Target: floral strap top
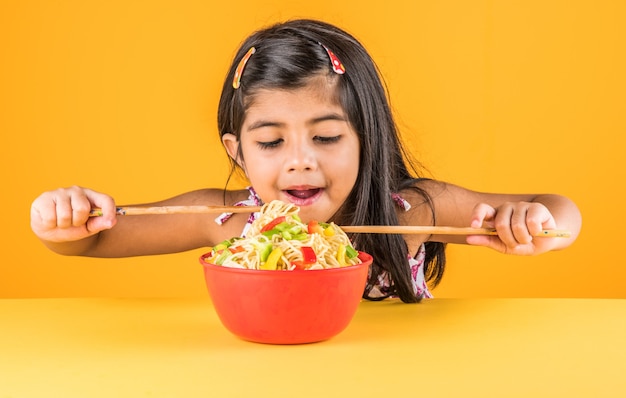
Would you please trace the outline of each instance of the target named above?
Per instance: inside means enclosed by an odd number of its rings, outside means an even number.
[[[423,243],[418,250],[417,254],[413,258],[409,253],[408,258],[411,271],[413,289],[416,297],[429,298],[433,297],[428,288],[424,277],[425,247]],[[370,288],[367,298],[377,300],[383,299],[391,296],[390,292],[392,284],[390,276],[388,272],[383,270],[377,279],[377,283]],[[248,199],[235,203],[234,206],[262,206],[263,202],[252,187],[247,187],[250,194]],[[408,202],[397,194],[391,196],[398,206],[407,212],[411,207]],[[241,235],[243,237],[249,229],[253,221],[257,219],[259,213],[251,213]],[[220,226],[231,217],[234,213],[221,213],[214,221]]]

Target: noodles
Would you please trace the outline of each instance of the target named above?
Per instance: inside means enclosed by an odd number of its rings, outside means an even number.
[[[262,207],[259,217],[253,222],[244,238],[233,238],[216,245],[206,259],[207,262],[233,268],[280,270],[337,268],[357,264],[361,262],[347,235],[335,223],[319,223],[314,220],[304,225],[298,215],[299,210],[297,206],[279,201],[272,201]]]

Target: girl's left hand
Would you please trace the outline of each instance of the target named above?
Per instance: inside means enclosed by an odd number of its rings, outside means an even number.
[[[531,255],[545,252],[554,248],[554,238],[538,237],[533,237],[544,229],[556,229],[555,219],[547,207],[540,203],[534,202],[508,202],[496,208],[484,203],[478,204],[472,212],[471,227],[476,228],[495,228],[498,234],[494,236],[486,235],[475,235],[467,236],[466,240],[468,244],[488,247],[506,254]]]

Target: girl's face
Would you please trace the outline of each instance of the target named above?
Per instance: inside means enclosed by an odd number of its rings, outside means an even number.
[[[223,142],[228,152],[244,170],[250,182],[265,203],[277,199],[300,206],[300,216],[305,223],[311,220],[328,221],[346,200],[356,181],[359,168],[359,140],[342,108],[335,99],[335,87],[326,76],[317,76],[306,87],[290,90],[257,90],[247,111],[238,142],[233,134],[223,135]],[[241,145],[243,159],[237,159],[237,146]]]

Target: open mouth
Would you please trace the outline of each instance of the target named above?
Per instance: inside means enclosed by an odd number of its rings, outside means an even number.
[[[300,199],[307,199],[312,197],[319,193],[321,189],[319,188],[314,188],[316,189],[295,190],[287,190],[286,192],[290,195]]]

